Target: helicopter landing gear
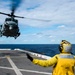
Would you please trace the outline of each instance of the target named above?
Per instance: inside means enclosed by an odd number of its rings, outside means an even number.
[[[18,36],[13,37],[16,39],[17,37]]]
[[[18,33],[17,36],[20,36],[20,33]]]
[[[0,25],[0,37],[2,37],[2,33],[1,28],[2,30],[2,25]]]
[[[5,36],[8,38],[10,36]]]
[[[14,36],[15,40],[19,35],[20,37],[20,32],[19,34],[18,32],[16,36]]]
[[[0,37],[2,37],[2,34],[0,32]]]
[[[0,30],[0,37],[2,37],[2,32]]]

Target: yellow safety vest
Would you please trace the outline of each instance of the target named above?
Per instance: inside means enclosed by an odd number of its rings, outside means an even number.
[[[74,71],[75,61],[74,55],[70,54],[60,54],[56,55],[50,59],[46,60],[34,59],[33,58],[33,63],[44,67],[53,66],[53,70],[52,75],[74,75]]]

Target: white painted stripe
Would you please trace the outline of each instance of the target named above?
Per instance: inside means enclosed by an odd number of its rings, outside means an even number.
[[[14,63],[8,55],[7,57],[6,57],[14,70],[17,75],[22,75],[22,74]]]
[[[21,69],[18,70],[22,71],[29,72],[41,74],[52,75],[52,73],[47,72],[43,72],[31,70]],[[8,67],[4,67],[0,66],[0,68],[5,69],[15,70],[12,68]]]
[[[13,68],[7,67],[0,66],[0,68],[5,69],[13,70]]]
[[[5,57],[0,57],[2,59],[3,58],[7,58]]]
[[[47,72],[43,72],[31,70],[21,69],[19,70],[22,71],[30,72],[42,74],[52,75],[52,73]]]

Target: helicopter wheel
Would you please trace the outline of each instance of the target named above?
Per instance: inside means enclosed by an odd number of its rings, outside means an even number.
[[[16,39],[17,37],[18,36],[13,37]]]
[[[1,38],[3,36],[1,35],[0,35]]]
[[[0,32],[0,37],[2,37],[2,32]]]
[[[7,36],[6,36],[7,38],[9,37]]]
[[[20,36],[20,33],[17,33],[17,36]]]

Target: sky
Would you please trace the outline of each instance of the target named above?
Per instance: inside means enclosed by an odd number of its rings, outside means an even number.
[[[73,44],[75,44],[75,0],[20,0],[22,1],[17,0],[13,0],[13,1],[17,1],[16,12],[15,10],[15,15],[17,15],[25,17],[27,17],[23,19],[19,18],[15,18],[18,19],[19,23],[18,25],[20,30],[21,35],[16,39],[13,38],[15,37],[8,37],[8,38],[4,36],[0,37],[0,44],[58,44],[62,41],[60,40],[66,40],[72,43]],[[0,12],[11,13],[11,0],[0,0]],[[4,22],[6,17],[8,17],[8,16],[0,14],[0,24],[2,25]],[[30,20],[31,19],[25,19],[28,18],[34,18]],[[32,20],[34,19],[41,19],[39,20]]]

